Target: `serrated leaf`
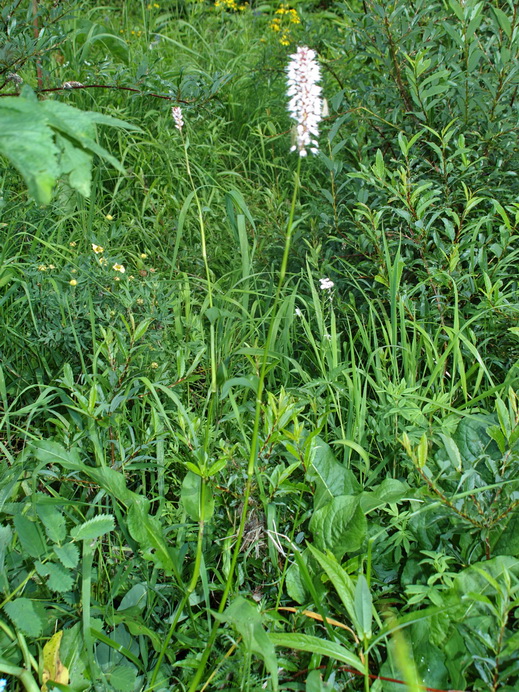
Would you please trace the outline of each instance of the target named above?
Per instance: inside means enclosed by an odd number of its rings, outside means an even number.
[[[36,562],[35,565],[36,570],[40,576],[48,577],[47,585],[52,591],[59,592],[63,592],[70,591],[74,582],[73,578],[69,571],[60,564],[50,562],[44,563]]]
[[[58,155],[59,151],[55,144],[52,130],[48,127],[46,119],[39,109],[39,103],[25,99],[21,97],[7,97],[0,100],[0,154],[6,157],[24,178],[31,196],[40,204],[46,204],[50,202],[53,189],[59,175]]]
[[[54,546],[54,551],[56,555],[64,567],[71,569],[76,567],[79,561],[79,551],[77,547],[74,543],[68,543],[62,546]]]
[[[38,637],[42,632],[44,624],[44,612],[43,608],[27,598],[21,597],[7,603],[4,607],[4,609],[14,626],[24,634],[30,637]]]
[[[47,548],[44,537],[39,525],[31,521],[23,515],[19,514],[13,518],[16,535],[24,552],[34,558],[39,558],[46,552]]]
[[[115,526],[114,517],[111,515],[99,515],[80,525],[73,528],[70,533],[71,537],[76,540],[92,540],[101,536],[114,530]]]
[[[35,505],[36,512],[43,524],[47,535],[50,540],[56,543],[61,543],[66,537],[67,533],[65,519],[62,514],[53,505],[37,502]]]

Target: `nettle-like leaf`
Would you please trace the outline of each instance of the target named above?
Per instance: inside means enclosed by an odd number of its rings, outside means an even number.
[[[72,569],[76,567],[79,561],[79,551],[77,547],[74,543],[69,543],[62,546],[54,546],[54,551],[56,555],[64,567]]]
[[[70,591],[73,585],[74,581],[73,577],[68,570],[58,563],[46,562],[48,563],[35,562],[35,568],[39,575],[43,577],[48,577],[47,585],[52,591],[59,592],[63,592]]]
[[[318,509],[335,497],[354,494],[360,490],[360,486],[353,473],[343,465],[338,462],[330,446],[318,437],[314,437],[312,441],[308,456],[308,463],[306,475],[306,480],[315,484],[314,508]]]
[[[107,676],[109,679],[111,688],[120,692],[131,692],[134,690],[137,677],[137,672],[134,666],[126,665],[118,665],[113,668]]]
[[[84,196],[90,195],[93,155],[98,155],[122,172],[123,166],[96,141],[96,123],[125,129],[138,130],[138,128],[121,120],[93,112],[83,111],[67,104],[52,100],[39,101],[30,88],[25,85],[19,97],[7,97],[0,100],[0,154],[7,158],[24,178],[31,196],[40,204],[48,204],[52,198],[53,190],[59,178],[66,176],[71,187]]]
[[[70,532],[71,537],[75,540],[92,540],[101,536],[114,530],[115,526],[115,523],[113,515],[99,515],[74,528]]]
[[[42,632],[44,624],[45,612],[42,605],[25,597],[21,597],[7,603],[4,607],[4,609],[14,626],[24,634],[31,637],[38,637]]]
[[[44,503],[39,502],[41,495],[34,498],[39,501],[35,505],[36,512],[45,527],[45,531],[49,539],[56,543],[61,543],[66,537],[67,533],[65,519],[61,512],[55,508],[52,504]]]

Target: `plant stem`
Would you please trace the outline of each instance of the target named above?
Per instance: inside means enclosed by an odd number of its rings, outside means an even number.
[[[232,557],[228,575],[218,610],[220,614],[225,608],[232,585],[237,562],[241,547],[248,509],[249,500],[254,476],[257,456],[262,406],[262,400],[269,353],[273,331],[279,307],[280,298],[285,278],[292,236],[296,202],[300,185],[301,157],[298,157],[297,169],[295,175],[294,188],[285,241],[285,247],[279,274],[279,278],[270,322],[263,353],[257,392],[254,424],[251,442],[242,509],[236,542]],[[187,692],[195,692],[202,676],[219,628],[219,623],[215,622],[208,639],[203,655],[190,686]]]

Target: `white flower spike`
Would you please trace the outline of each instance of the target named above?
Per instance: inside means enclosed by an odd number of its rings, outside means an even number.
[[[321,278],[320,280],[319,278],[320,284],[320,289],[323,290],[330,290],[334,287],[334,283],[331,279],[327,278]]]
[[[288,107],[291,118],[296,121],[296,144],[290,149],[293,151],[297,150],[301,156],[306,156],[308,148],[314,155],[318,150],[318,125],[322,118],[322,112],[323,106],[321,96],[321,87],[317,84],[320,80],[320,70],[315,51],[307,47],[298,47],[296,53],[290,56],[290,62],[287,69],[287,83],[288,87],[287,94],[290,100]]]
[[[171,110],[172,116],[174,120],[176,128],[181,132],[184,125],[183,117],[181,107],[176,106],[178,107],[172,107]]]

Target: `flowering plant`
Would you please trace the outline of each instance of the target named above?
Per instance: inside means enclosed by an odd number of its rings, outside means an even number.
[[[296,144],[292,147],[292,151],[298,150],[301,156],[306,156],[308,148],[313,153],[317,153],[318,147],[318,126],[322,116],[322,109],[321,88],[318,84],[320,80],[320,70],[315,51],[307,47],[298,47],[296,53],[292,55],[287,70],[288,95],[290,99],[288,109],[291,116],[296,122]]]

